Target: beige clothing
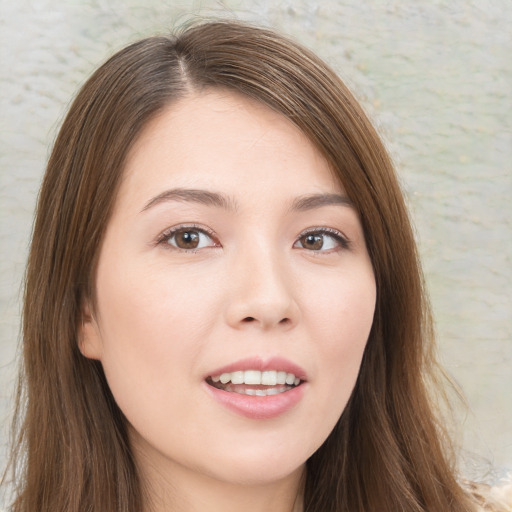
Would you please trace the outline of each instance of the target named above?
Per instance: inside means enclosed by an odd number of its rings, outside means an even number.
[[[491,486],[484,484],[468,483],[467,487],[471,493],[477,500],[480,505],[480,512],[512,512],[512,474],[509,474],[507,478],[503,480],[499,485]]]

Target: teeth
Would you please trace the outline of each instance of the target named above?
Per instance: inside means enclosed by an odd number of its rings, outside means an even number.
[[[244,382],[244,372],[242,371],[231,372],[231,379],[232,384],[243,384]]]
[[[273,386],[277,384],[277,372],[275,371],[263,371],[261,375],[261,384],[265,385],[269,385]]]
[[[264,389],[257,389],[247,388],[243,390],[236,391],[237,393],[252,396],[265,396],[276,395],[287,391],[292,388],[288,386],[282,386],[280,387],[275,387]],[[226,390],[234,392],[229,389]]]
[[[281,385],[296,386],[300,384],[300,379],[293,374],[282,371],[267,371],[248,370],[244,371],[237,371],[229,373],[225,373],[211,377],[212,381],[215,383],[219,382],[223,384],[227,384],[230,382],[233,384],[260,385],[265,385],[272,386]],[[255,390],[259,392],[263,390]]]
[[[253,385],[260,385],[261,383],[261,371],[248,370],[244,372],[244,384]]]

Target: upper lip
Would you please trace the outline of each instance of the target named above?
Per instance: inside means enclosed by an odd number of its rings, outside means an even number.
[[[287,359],[282,357],[272,357],[267,359],[263,359],[260,357],[250,357],[239,360],[213,370],[206,375],[205,378],[238,371],[252,370],[267,371],[273,370],[291,373],[303,381],[306,380],[306,371],[298,365]]]

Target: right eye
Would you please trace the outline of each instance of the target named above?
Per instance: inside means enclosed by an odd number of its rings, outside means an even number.
[[[174,228],[165,232],[161,238],[160,243],[166,243],[178,249],[184,250],[195,251],[207,247],[216,247],[218,245],[206,231],[195,227],[177,227],[179,228]]]
[[[303,232],[293,246],[296,247],[320,253],[327,253],[349,248],[349,241],[337,230],[331,228],[322,227]]]

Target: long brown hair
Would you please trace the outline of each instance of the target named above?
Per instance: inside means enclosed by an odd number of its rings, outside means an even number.
[[[272,32],[235,22],[217,21],[192,27],[173,37],[152,37],[133,44],[113,56],[88,80],[74,101],[57,138],[41,188],[26,278],[23,324],[24,355],[18,400],[17,441],[13,466],[17,485],[13,512],[125,512],[142,510],[144,498],[128,441],[125,420],[112,397],[99,362],[84,358],[78,349],[78,330],[84,299],[94,297],[94,271],[102,239],[118,189],[127,152],[148,121],[167,106],[192,90],[220,87],[235,90],[266,105],[290,119],[303,131],[327,159],[360,214],[377,284],[377,302],[374,321],[354,393],[331,435],[307,463],[304,505],[306,512],[437,511],[472,511],[471,502],[456,480],[448,456],[443,432],[428,390],[435,370],[431,322],[411,227],[393,167],[380,139],[355,99],[336,75],[310,51]]]

